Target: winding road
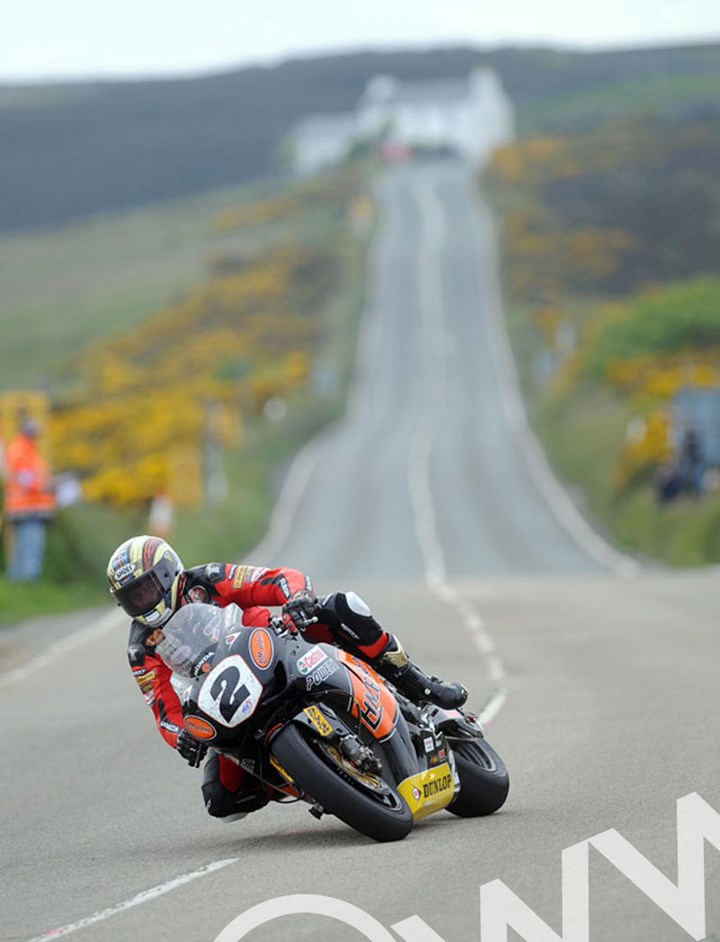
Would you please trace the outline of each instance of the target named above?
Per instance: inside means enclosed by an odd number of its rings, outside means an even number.
[[[675,801],[693,791],[720,810],[720,765],[717,573],[645,570],[604,543],[588,526],[556,483],[525,423],[501,316],[492,226],[467,169],[449,160],[391,168],[379,183],[380,226],[369,271],[369,302],[360,344],[357,375],[346,420],[306,447],[290,471],[267,536],[251,561],[295,566],[311,573],[319,591],[352,587],[369,601],[379,619],[402,637],[415,659],[429,670],[464,681],[512,775],[507,807],[487,820],[462,821],[444,813],[422,823],[400,844],[376,846],[328,817],[317,823],[302,805],[269,808],[233,826],[206,817],[199,793],[200,774],[188,769],[161,741],[126,669],[124,629],[115,612],[92,613],[70,634],[68,620],[37,626],[35,645],[55,631],[65,639],[0,676],[0,787],[3,827],[0,941],[71,937],[81,942],[213,942],[226,924],[252,906],[286,894],[322,894],[353,903],[387,928],[416,914],[434,931],[410,942],[480,942],[479,887],[499,878],[553,928],[542,940],[562,939],[560,856],[563,849],[614,827],[676,882]],[[690,936],[594,852],[590,864],[590,941],[680,942]],[[283,916],[250,932],[250,942],[322,939],[355,942],[368,936],[326,916]],[[708,932],[720,935],[720,855],[709,851],[706,862]]]

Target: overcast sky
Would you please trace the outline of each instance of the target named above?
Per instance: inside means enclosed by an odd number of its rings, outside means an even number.
[[[254,62],[273,62],[287,57],[368,47],[423,46],[461,42],[485,46],[537,43],[590,48],[720,40],[720,0],[603,0],[590,3],[579,0],[327,0],[0,0],[0,79],[17,81],[51,78],[177,74],[213,71]]]

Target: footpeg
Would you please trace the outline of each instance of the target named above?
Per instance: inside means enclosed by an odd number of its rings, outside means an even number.
[[[319,820],[321,819],[325,812],[324,808],[318,803],[316,803],[309,809],[309,813]]]

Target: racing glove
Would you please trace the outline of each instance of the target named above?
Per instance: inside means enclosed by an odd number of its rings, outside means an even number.
[[[204,759],[208,749],[207,744],[194,739],[184,728],[178,735],[176,749],[181,756],[186,760],[191,767],[198,768]]]
[[[307,627],[316,622],[317,598],[309,592],[301,591],[292,596],[282,607],[282,617],[285,627],[293,633],[303,633]]]

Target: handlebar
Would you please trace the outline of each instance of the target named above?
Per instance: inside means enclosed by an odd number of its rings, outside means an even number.
[[[269,627],[279,636],[288,632],[289,630],[280,616],[275,615],[271,615],[269,621]],[[303,622],[300,628],[304,629],[319,622],[318,616],[311,616],[313,617],[303,619]]]

